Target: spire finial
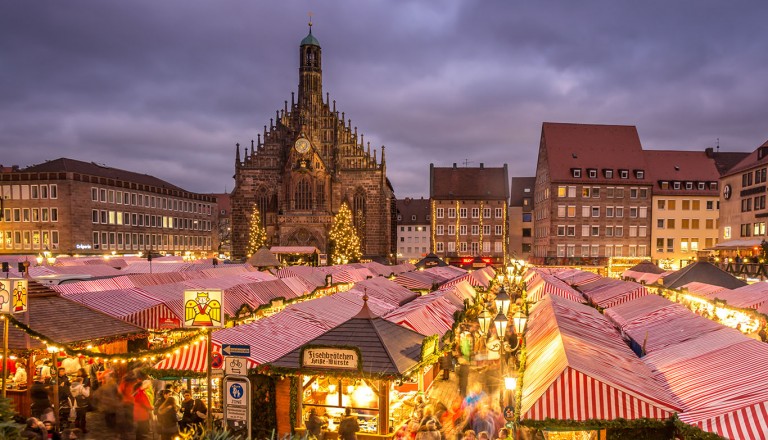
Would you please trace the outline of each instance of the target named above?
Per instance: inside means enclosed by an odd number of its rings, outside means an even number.
[[[364,302],[366,305],[369,298],[367,294],[367,288],[364,288],[364,294],[362,298]]]
[[[312,24],[312,18],[313,14],[310,10],[308,13],[309,20],[308,24],[309,28],[309,33],[311,34],[313,22]]]

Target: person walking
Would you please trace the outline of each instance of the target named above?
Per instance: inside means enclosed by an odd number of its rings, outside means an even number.
[[[339,426],[338,432],[340,440],[357,440],[356,433],[360,430],[358,421],[357,417],[351,414],[351,408],[346,406],[345,411],[345,415],[341,419]]]
[[[74,406],[76,414],[75,421],[75,427],[80,429],[83,433],[87,433],[86,426],[86,414],[88,410],[90,393],[90,387],[84,385],[83,377],[77,376],[72,382],[70,390],[72,397],[71,401]]]
[[[34,382],[30,390],[31,408],[31,416],[42,420],[44,412],[48,409],[53,407],[52,406],[49,396],[50,388],[46,386],[42,378],[36,376]]]
[[[178,407],[175,400],[171,395],[171,390],[163,390],[162,394],[163,398],[163,402],[158,406],[157,413],[157,417],[158,431],[160,435],[160,440],[173,440],[174,437],[179,434],[179,429],[177,413]]]
[[[142,382],[138,382],[134,385],[133,402],[134,400],[133,417],[136,428],[136,440],[149,440],[150,423],[153,407],[150,396],[151,393],[146,392],[151,385],[151,381],[147,380]]]
[[[319,440],[323,440],[323,429],[327,424],[326,420],[318,415],[315,408],[310,408],[309,412],[309,416],[305,424],[308,436],[308,437],[313,438]]]
[[[192,397],[192,393],[188,390],[184,390],[183,395],[184,399],[181,404],[181,409],[182,415],[180,423],[180,427],[181,431],[191,430],[199,434],[202,430],[207,413],[207,408],[201,399]]]

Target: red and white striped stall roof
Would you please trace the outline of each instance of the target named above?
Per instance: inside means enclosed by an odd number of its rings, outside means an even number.
[[[172,354],[155,365],[155,369],[166,370],[178,370],[196,372],[201,373],[206,371],[207,363],[207,356],[205,348],[205,343],[199,341],[185,348],[181,348],[177,353]],[[221,353],[221,343],[211,341],[213,352]],[[252,359],[246,359],[248,368],[253,368],[257,365]],[[217,334],[212,333],[212,338]]]
[[[602,308],[609,308],[620,304],[649,294],[646,287],[637,283],[607,278],[600,279],[577,287],[585,297],[592,303]]]
[[[440,285],[440,289],[447,288],[465,281],[474,287],[479,287],[483,284],[474,276],[474,272],[472,273],[467,273],[460,275],[457,277],[447,281]],[[482,286],[487,288],[487,286]]]
[[[674,272],[669,271],[658,274],[646,272],[642,272],[630,270],[627,270],[622,273],[622,278],[629,278],[639,283],[644,284],[652,284],[656,283],[659,279],[664,277]]]
[[[68,299],[75,301],[106,314],[134,324],[145,329],[158,329],[163,328],[171,321],[176,322],[177,327],[181,325],[180,317],[160,301],[142,294],[139,289],[123,289],[109,291],[83,292],[63,295]],[[164,321],[166,324],[161,325]]]
[[[393,305],[399,306],[407,303],[418,297],[416,293],[384,277],[377,277],[356,283],[353,290],[367,293],[369,297],[374,298]]]
[[[396,277],[394,281],[398,284],[409,289],[418,290],[430,290],[434,284],[443,282],[445,279],[437,276],[426,271],[415,271],[409,272],[402,273]]]
[[[559,296],[580,303],[585,303],[586,301],[582,294],[564,282],[553,276],[548,274],[540,274],[528,288],[527,299],[529,302],[534,303],[542,299],[546,294]]]
[[[579,286],[593,282],[602,278],[600,275],[592,272],[575,269],[566,269],[552,273],[557,278],[572,286]]]
[[[739,308],[747,308],[756,309],[768,301],[768,282],[758,282],[753,284],[730,290],[726,290],[718,292],[715,297],[720,300],[726,301],[727,305]]]
[[[396,309],[384,316],[384,318],[399,325],[407,327],[423,335],[442,335],[452,328],[454,321],[453,314],[457,311],[463,309],[463,303],[457,304],[454,293],[449,291],[438,291],[433,293],[419,297],[407,304]]]
[[[724,287],[700,282],[692,282],[684,285],[682,287],[687,289],[689,294],[704,298],[713,299],[718,296],[718,293],[729,289]]]
[[[468,281],[462,281],[454,285],[442,287],[438,290],[442,290],[452,292],[462,305],[464,300],[469,300],[470,302],[474,302],[477,296],[477,292],[474,288]]]
[[[550,294],[544,297],[534,308],[530,316],[526,335],[528,353],[526,370],[536,374],[526,374],[523,384],[521,406],[521,419],[538,420],[552,419],[582,421],[590,419],[612,420],[617,418],[634,419],[643,418],[666,419],[681,409],[681,404],[662,384],[650,377],[651,371],[627,346],[607,319],[594,309]]]
[[[291,266],[285,268],[279,269],[276,274],[277,278],[292,277],[298,277],[304,279],[310,284],[316,287],[325,286],[326,282],[325,278],[326,274],[314,267],[304,266]]]

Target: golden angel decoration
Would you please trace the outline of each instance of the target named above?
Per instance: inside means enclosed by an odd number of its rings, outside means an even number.
[[[184,327],[201,327],[199,328],[223,327],[224,323],[222,317],[222,290],[208,290],[204,291],[192,290],[184,290],[184,297],[185,310]]]
[[[17,280],[13,280],[12,287],[13,285],[12,312],[15,313],[22,313],[27,311],[28,297],[28,287],[27,280],[23,279],[19,279]]]

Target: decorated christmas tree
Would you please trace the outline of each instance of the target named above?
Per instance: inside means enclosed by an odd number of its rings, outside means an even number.
[[[267,240],[266,230],[261,221],[261,215],[256,205],[254,205],[251,215],[248,249],[247,253],[249,257],[259,250],[262,247],[266,246]]]
[[[343,264],[358,261],[362,254],[360,240],[358,236],[352,220],[352,214],[346,203],[342,203],[339,211],[334,218],[329,235],[329,240],[331,261],[335,264]]]

